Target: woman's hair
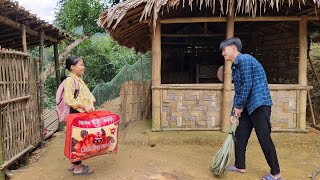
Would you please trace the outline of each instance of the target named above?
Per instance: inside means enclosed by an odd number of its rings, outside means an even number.
[[[76,56],[69,56],[66,60],[66,67],[61,70],[61,82],[67,78],[65,71],[67,68],[70,72],[71,71],[71,67],[72,65],[76,65],[79,61],[80,59],[81,61],[81,58]]]

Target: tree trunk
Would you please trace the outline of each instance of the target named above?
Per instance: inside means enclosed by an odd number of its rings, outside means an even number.
[[[79,45],[84,41],[89,38],[90,38],[90,36],[84,35],[82,36],[78,39],[77,39],[72,43],[65,48],[61,53],[59,56],[59,61],[60,65],[62,65],[66,62],[64,62],[65,59],[72,50]],[[45,74],[45,79],[49,78],[55,71],[55,67],[54,69],[55,63],[53,62],[51,62],[50,67],[46,69]]]

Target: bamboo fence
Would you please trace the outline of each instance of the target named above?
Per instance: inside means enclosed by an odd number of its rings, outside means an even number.
[[[0,49],[0,105],[1,111],[0,136],[0,164],[2,169],[7,165],[17,159],[23,154],[20,153],[25,153],[32,149],[40,140],[40,131],[39,113],[38,115],[39,108],[38,101],[39,101],[37,77],[37,66],[35,60],[31,58],[29,54],[12,50]]]
[[[120,109],[122,122],[127,123],[139,121],[150,117],[151,115],[151,82],[149,81],[126,81],[126,82],[122,84],[120,92],[120,102],[121,100]]]

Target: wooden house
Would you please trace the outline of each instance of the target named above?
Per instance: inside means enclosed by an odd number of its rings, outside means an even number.
[[[104,27],[109,34],[113,38],[121,45],[143,52],[152,51],[152,130],[156,131],[167,130],[221,130],[227,133],[230,123],[230,114],[233,95],[233,89],[231,71],[231,62],[225,63],[218,46],[224,39],[235,36],[240,38],[243,43],[243,53],[250,53],[261,62],[265,69],[268,79],[273,101],[271,122],[274,130],[289,131],[300,131],[306,129],[306,106],[307,92],[309,88],[307,81],[307,54],[310,43],[307,29],[319,27],[319,0],[284,0],[280,1],[276,0],[218,0],[127,0],[109,9],[101,14],[98,22],[99,26]],[[217,69],[224,64],[224,83],[220,82],[217,78]]]

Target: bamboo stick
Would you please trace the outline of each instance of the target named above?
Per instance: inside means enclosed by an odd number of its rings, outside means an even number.
[[[221,122],[222,122],[221,128],[222,132],[228,132],[228,131],[230,127],[230,122],[231,102],[231,98],[232,76],[231,68],[232,62],[230,61],[225,61],[224,70],[224,78],[223,84],[224,88],[223,93],[223,111],[222,118]],[[226,38],[230,38],[234,36],[234,12],[230,12],[230,13],[227,19],[227,27]],[[231,1],[231,4],[233,4],[233,1]],[[234,11],[234,8],[230,8],[233,9]]]
[[[163,131],[218,131],[222,129],[220,127],[216,127],[214,128],[162,128]]]
[[[35,147],[31,145],[28,146],[28,147],[19,153],[9,160],[4,162],[3,163],[0,167],[1,171],[2,170],[9,165],[15,161],[23,155],[28,152]]]
[[[159,86],[161,83],[161,24],[157,21],[155,29],[151,30],[152,36],[152,85],[155,86]],[[160,95],[160,91],[156,89],[153,89],[152,92],[152,131],[161,131],[161,113],[160,100],[161,102]]]
[[[40,33],[40,37],[39,54],[39,61],[40,79],[39,90],[40,92],[39,112],[40,135],[41,145],[43,145],[44,139],[43,128],[44,130],[44,120],[43,116],[44,104],[44,50],[44,31],[41,31]]]
[[[30,55],[30,54],[22,52],[16,51],[4,50],[0,50],[0,54],[16,55],[25,56],[29,57]]]
[[[27,53],[27,46],[26,31],[26,26],[24,25],[20,26],[22,27],[22,38],[23,52],[26,53]]]
[[[176,18],[160,19],[160,23],[163,24],[167,24],[186,23],[191,23],[210,22],[227,22],[227,17],[186,17],[184,18]],[[243,16],[245,17],[236,17],[234,18],[234,22],[252,22],[269,21],[273,22],[286,21],[298,21],[302,20],[302,16],[265,16],[249,17]],[[307,20],[312,21],[319,21],[319,17],[315,16],[309,16],[308,15]],[[143,21],[144,23],[148,23],[150,21]]]
[[[299,72],[299,78],[298,76],[299,85],[303,86],[307,86],[307,16],[302,16],[302,18],[299,22],[299,68],[298,66]],[[301,130],[306,128],[306,110],[307,92],[306,90],[302,90],[300,91],[300,95],[299,102],[300,100],[299,120],[298,126]]]
[[[58,45],[56,42],[53,47],[54,47],[54,54],[55,64],[56,78],[57,88],[58,88],[61,82],[60,73],[60,67],[59,58],[58,49]]]
[[[153,86],[150,88],[155,89],[171,89],[190,90],[223,90],[223,84],[211,84],[207,83],[209,84],[162,84],[159,86]],[[314,88],[311,86],[301,86],[297,84],[269,84],[270,91],[271,90],[309,90]],[[232,84],[231,89],[232,91],[234,88]]]
[[[9,103],[18,101],[23,100],[30,99],[31,96],[29,95],[21,97],[10,99],[11,100],[2,101],[1,100],[0,105],[8,104]]]

